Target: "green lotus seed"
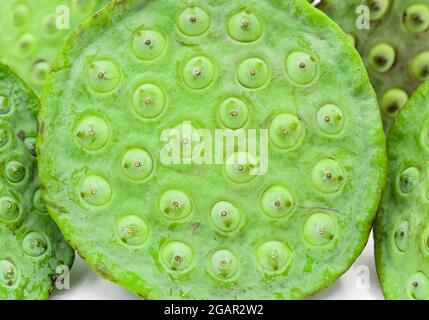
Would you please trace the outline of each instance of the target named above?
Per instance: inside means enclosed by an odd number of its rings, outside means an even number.
[[[9,196],[4,196],[0,198],[0,218],[3,219],[7,221],[13,221],[17,219],[19,217],[20,213],[20,208],[16,200],[13,198]]]
[[[36,40],[33,34],[28,33],[23,35],[18,39],[16,43],[17,47],[17,53],[22,56],[29,56],[34,51],[36,44]]]
[[[12,183],[18,183],[24,180],[26,173],[26,171],[25,167],[21,162],[17,161],[11,161],[7,163],[5,170],[5,176],[8,181]]]
[[[107,93],[112,91],[119,85],[121,77],[120,71],[116,64],[110,61],[106,60],[101,60],[95,62],[90,65],[88,72],[88,80],[90,85],[94,91],[101,93]]]
[[[109,139],[110,133],[109,126],[106,121],[99,117],[95,116],[88,116],[79,122],[78,126],[75,130],[75,135],[78,141],[82,147],[88,150],[98,150],[104,147],[107,143]]]
[[[177,22],[179,30],[184,34],[188,36],[199,36],[205,33],[209,28],[211,23],[209,15],[202,9],[199,7],[193,6],[184,10],[179,17]]]
[[[411,193],[416,187],[417,185],[420,181],[420,177],[421,175],[419,169],[418,169],[414,167],[410,167],[410,168],[405,169],[401,174],[399,178],[399,187],[401,192],[405,194]]]
[[[175,221],[182,220],[186,218],[191,214],[192,210],[192,203],[190,199],[184,192],[177,190],[168,190],[162,194],[159,204],[160,209],[163,215],[167,218]]]
[[[395,232],[394,237],[395,239],[395,243],[399,251],[404,252],[405,252],[408,243],[409,227],[409,222],[407,221],[402,221],[398,226],[396,231]]]
[[[267,215],[272,218],[282,218],[288,215],[293,210],[294,206],[294,199],[292,195],[289,190],[284,187],[278,186],[274,186],[267,189],[264,193],[262,197],[262,206],[263,212]]]
[[[408,93],[402,89],[398,88],[394,88],[386,91],[382,96],[380,104],[381,110],[386,117],[392,118],[396,117],[401,109],[409,99]]]
[[[369,67],[374,71],[378,73],[384,73],[388,71],[392,68],[396,61],[396,52],[394,48],[390,44],[386,43],[381,43],[376,45],[369,51],[368,60]]]
[[[262,26],[259,20],[255,14],[251,12],[247,11],[243,11],[238,13],[231,17],[228,23],[228,32],[231,37],[235,40],[241,42],[251,42],[257,40],[261,36],[262,32]]]
[[[86,178],[83,182],[80,188],[80,194],[83,200],[87,203],[94,206],[100,206],[104,205],[109,202],[112,196],[112,191],[111,187],[109,183],[104,177],[98,176],[93,175]]]
[[[10,112],[10,108],[8,99],[6,97],[2,96],[0,96],[0,115],[2,115],[6,114]]]
[[[189,88],[197,90],[206,88],[212,83],[215,77],[215,68],[214,64],[210,60],[210,59],[202,56],[198,56],[193,58],[186,62],[183,69],[183,79],[185,83]]]
[[[44,31],[47,33],[45,34],[52,35],[57,34],[59,30],[57,27],[56,22],[57,22],[57,18],[56,14],[49,14],[43,19],[43,23]]]
[[[238,269],[238,262],[236,257],[231,251],[223,249],[224,250],[219,250],[214,253],[211,258],[211,271],[217,278],[224,279],[229,279],[233,277],[237,273]]]
[[[269,128],[269,137],[271,141],[276,147],[284,149],[291,149],[298,146],[303,139],[304,135],[304,128],[299,118],[293,115],[289,114],[282,114],[277,116],[273,119]]]
[[[122,242],[130,246],[139,246],[143,244],[147,240],[149,233],[149,229],[146,223],[139,217],[134,215],[130,215],[125,217],[120,220],[117,226],[117,235]]]
[[[166,45],[166,41],[163,35],[157,31],[147,30],[142,30],[137,32],[133,39],[132,48],[134,53],[138,58],[142,60],[147,61],[153,60],[157,58],[165,51]]]
[[[31,155],[35,157],[37,156],[36,151],[36,138],[34,137],[29,137],[25,138],[24,142],[28,151]]]
[[[189,270],[194,260],[194,253],[190,246],[182,242],[178,241],[171,241],[162,247],[160,251],[160,255],[161,261],[166,268],[171,272],[185,272]]]
[[[249,58],[249,59],[242,61],[238,69],[238,73],[237,75],[239,83],[245,87],[249,89],[256,89],[264,86],[268,81],[270,77],[270,70],[267,64],[264,60],[257,58]]]
[[[48,246],[49,246],[45,236],[38,232],[29,232],[24,238],[22,242],[22,248],[25,254],[31,257],[39,257],[43,255],[48,250]]]
[[[151,155],[146,151],[142,149],[130,149],[124,156],[122,160],[122,168],[125,174],[130,178],[136,180],[142,180],[148,177],[152,171],[153,167],[153,161]]]
[[[134,109],[138,114],[144,118],[154,118],[161,114],[165,107],[166,103],[166,99],[161,89],[157,86],[153,84],[144,84],[137,88],[133,96],[133,105]]]
[[[315,58],[311,55],[307,53],[295,51],[288,55],[286,62],[286,71],[290,78],[295,84],[300,85],[308,85],[313,82],[317,78],[318,74],[318,64]]]
[[[23,3],[19,3],[12,8],[11,16],[12,20],[12,24],[15,26],[20,26],[24,24],[28,21],[31,14],[30,8],[25,4]]]
[[[333,104],[329,104],[322,106],[319,110],[317,114],[317,123],[320,130],[324,133],[329,135],[333,135],[337,134],[341,132],[344,126],[344,122],[345,122],[343,113],[341,109],[337,106]]]
[[[48,211],[46,207],[41,194],[40,189],[37,189],[34,194],[33,197],[33,205],[36,210],[41,213],[47,213]]]
[[[0,283],[5,286],[9,287],[13,286],[16,282],[18,278],[18,270],[16,266],[11,262],[7,260],[0,260]]]
[[[243,127],[247,123],[249,116],[249,110],[245,102],[237,98],[228,98],[221,104],[218,110],[218,117],[223,126],[229,129],[235,130]]]
[[[226,174],[228,178],[237,183],[244,183],[249,182],[256,177],[255,171],[258,167],[258,163],[254,156],[248,153],[240,152],[232,154],[227,158],[225,169]]]
[[[8,143],[10,139],[9,137],[9,133],[8,131],[4,129],[0,129],[0,149],[4,148]]]
[[[368,5],[370,9],[370,16],[372,21],[379,20],[385,16],[390,6],[390,0],[368,0]]]
[[[418,81],[423,82],[429,80],[429,52],[427,51],[419,54],[415,57],[411,63],[411,70],[414,76]]]
[[[283,273],[289,265],[292,255],[291,251],[288,246],[278,241],[269,241],[260,245],[256,250],[256,257],[257,261],[264,271],[272,273]]]
[[[35,63],[32,70],[32,81],[37,84],[43,84],[45,81],[50,72],[50,68],[49,64],[45,61],[42,60]]]
[[[413,277],[410,282],[410,289],[412,298],[416,300],[425,300],[429,299],[429,278],[422,272],[417,272]]]
[[[419,33],[423,32],[427,30],[429,26],[429,9],[427,5],[419,4],[414,4],[409,7],[404,13],[403,21],[405,28],[409,31],[413,33]]]
[[[316,164],[313,168],[311,177],[314,186],[320,191],[324,193],[331,193],[339,191],[345,183],[345,174],[343,169],[338,162],[332,159],[323,159]]]
[[[335,223],[331,215],[324,213],[314,213],[307,219],[304,225],[304,236],[308,243],[314,246],[324,246],[330,243],[336,238],[337,234]]]
[[[217,231],[228,233],[237,230],[241,224],[242,220],[242,216],[238,208],[229,202],[223,201],[218,201],[212,208],[210,214],[210,219],[212,224]]]

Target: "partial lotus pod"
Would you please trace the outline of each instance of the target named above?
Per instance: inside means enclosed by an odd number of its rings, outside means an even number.
[[[385,128],[386,132],[396,116],[409,97],[419,85],[429,79],[429,0],[309,0],[342,27],[347,34],[352,44],[354,44],[360,53],[367,67],[371,81],[378,95]]]
[[[36,116],[39,106],[39,101],[35,94],[14,74],[4,65],[0,64],[0,216],[0,300],[9,299],[46,299],[54,288],[54,281],[66,280],[68,270],[72,264],[74,256],[73,250],[68,246],[54,222],[50,218],[41,195],[37,173],[36,146],[35,148],[37,126]],[[59,286],[65,285],[60,281]]]
[[[101,7],[109,2],[108,0],[0,0],[0,60],[7,64],[18,73],[18,75],[28,83],[36,93],[40,94],[46,78],[50,70],[50,65],[69,34],[84,20],[98,11]]]
[[[40,174],[50,212],[72,245],[94,270],[145,298],[158,299],[297,299],[306,297],[329,285],[348,269],[365,246],[384,186],[386,166],[384,134],[376,98],[360,58],[338,27],[304,0],[291,1],[221,0],[178,2],[174,0],[144,1],[115,1],[80,28],[69,40],[55,64],[47,85],[39,121]]]
[[[429,126],[429,83],[425,83],[414,94],[395,120],[389,132],[388,141],[388,149],[389,169],[387,186],[385,191],[374,231],[375,239],[375,249],[377,269],[384,294],[387,299],[406,299],[429,300],[429,193],[428,182]]]

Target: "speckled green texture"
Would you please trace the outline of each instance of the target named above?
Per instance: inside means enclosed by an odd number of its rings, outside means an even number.
[[[375,249],[377,268],[384,294],[387,299],[429,299],[429,191],[428,187],[429,121],[429,84],[424,84],[414,94],[395,120],[389,132],[388,141],[388,150],[389,168],[388,181],[375,227]]]
[[[56,63],[43,95],[38,144],[42,186],[50,213],[78,253],[99,273],[145,298],[156,299],[294,299],[303,298],[327,286],[347,270],[365,246],[384,184],[386,166],[385,140],[375,95],[359,57],[338,27],[304,1],[194,1],[192,8],[187,1],[117,1],[87,22],[70,38]],[[160,163],[160,153],[165,144],[159,140],[164,129],[178,128],[177,136],[184,145],[194,146],[182,137],[183,121],[191,121],[195,130],[205,128],[212,132],[218,128],[269,129],[269,171],[263,176],[249,176],[249,170],[259,162],[251,156],[237,165],[171,165]]]
[[[0,63],[0,217],[0,299],[46,299],[52,290],[57,267],[63,265],[70,267],[74,256],[72,249],[68,246],[54,222],[50,218],[47,210],[40,196],[39,183],[37,176],[37,163],[35,155],[36,115],[39,105],[39,100],[32,91],[5,66]]]
[[[51,63],[58,53],[68,35],[83,21],[110,1],[107,0],[0,0],[0,60],[12,67],[33,89],[36,93],[40,93],[50,68]],[[65,24],[69,20],[69,27]]]
[[[429,79],[429,0],[309,0],[318,3],[318,7],[336,22],[351,36],[367,67],[371,81],[378,95],[386,131],[390,126],[392,121],[408,98],[421,83]],[[361,25],[359,21],[362,11],[356,11],[360,5],[366,5],[370,10],[370,30],[358,29],[356,24]],[[374,63],[374,57],[387,57],[386,61]],[[390,51],[394,52],[393,56],[389,60]],[[381,47],[381,43],[390,47]],[[380,50],[374,50],[377,46]]]

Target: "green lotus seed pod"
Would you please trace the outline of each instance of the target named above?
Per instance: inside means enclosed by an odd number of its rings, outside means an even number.
[[[71,267],[74,256],[73,251],[64,240],[56,225],[46,213],[46,208],[40,195],[35,148],[35,142],[37,122],[36,117],[39,106],[39,101],[35,94],[13,73],[4,65],[0,64],[0,97],[7,97],[6,104],[8,111],[7,116],[0,116],[0,189],[0,300],[47,299],[54,288],[57,267]],[[23,16],[26,6],[18,7],[17,17],[19,21],[24,24]]]
[[[425,81],[429,80],[429,52],[423,52],[415,57],[413,61],[411,63],[411,70],[416,79],[421,82],[425,82]]]
[[[384,126],[387,132],[398,112],[407,99],[408,95],[414,92],[421,83],[429,79],[429,21],[429,0],[402,0],[398,1],[386,0],[325,0],[312,2],[342,27],[346,34],[352,34],[355,38],[355,46],[363,58],[365,64],[368,68],[370,79],[379,97]],[[369,8],[369,18],[366,10],[365,5]]]
[[[301,85],[307,85],[314,81],[318,75],[318,65],[316,59],[308,53],[295,51],[291,53],[287,58],[286,63],[286,70],[289,76],[294,83]]]
[[[182,33],[188,36],[200,36],[208,30],[210,26],[210,18],[208,14],[202,8],[193,6],[195,7],[190,7],[185,9],[180,15],[177,22],[177,26]]]
[[[429,103],[429,84],[425,83],[412,96],[395,119],[389,132],[388,141],[388,150],[389,168],[388,183],[384,193],[374,231],[376,266],[384,294],[387,299],[429,299],[429,282],[428,278],[429,270],[428,258],[429,238],[429,222],[427,218],[428,188],[427,176],[428,170],[428,163],[427,158],[429,150],[426,145],[429,122],[429,111],[421,107]]]
[[[373,69],[376,72],[380,73],[384,73],[388,71],[392,68],[394,64],[396,59],[396,55],[395,50],[390,44],[382,43],[375,46],[370,50],[368,58],[369,67]]]
[[[408,93],[401,89],[397,88],[393,88],[388,90],[382,95],[380,104],[381,110],[385,116],[391,118],[395,118],[401,109],[409,99]]]
[[[142,180],[148,177],[151,172],[153,168],[153,162],[152,158],[148,152],[142,149],[130,149],[124,156],[122,160],[122,168],[125,174],[130,178],[136,180]]]
[[[110,1],[108,0],[2,0],[0,4],[0,11],[2,15],[0,19],[0,60],[15,69],[19,76],[29,83],[33,90],[40,94],[50,69],[51,62],[57,55],[70,33],[88,17],[96,13],[104,5]]]
[[[294,199],[290,192],[286,188],[279,186],[273,186],[265,191],[262,197],[262,208],[265,214],[273,218],[281,218],[289,214],[293,210],[294,206]]]
[[[258,18],[254,13],[247,11],[236,13],[228,22],[228,32],[231,37],[235,40],[241,42],[251,42],[257,40],[261,35],[263,29],[261,23]]]
[[[419,33],[423,32],[427,30],[429,26],[429,9],[426,5],[420,4],[410,6],[405,12],[404,15],[404,24],[407,30],[413,33]]]
[[[365,246],[384,186],[386,166],[385,137],[376,97],[356,51],[333,22],[303,0],[290,1],[200,0],[193,2],[169,0],[129,0],[112,2],[93,19],[86,21],[69,41],[52,67],[44,91],[43,105],[39,117],[38,154],[42,191],[50,212],[68,239],[94,270],[146,299],[301,299],[329,285],[348,269]],[[121,80],[105,93],[105,82],[88,78],[89,66],[99,61],[112,63]],[[159,45],[154,35],[146,45],[145,37],[137,38],[139,30],[156,32],[166,44]],[[157,51],[151,60],[144,55]]]
[[[217,278],[224,279],[229,279],[233,277],[237,273],[238,269],[238,264],[237,259],[231,251],[227,250],[218,250],[212,255],[211,260],[211,271]]]

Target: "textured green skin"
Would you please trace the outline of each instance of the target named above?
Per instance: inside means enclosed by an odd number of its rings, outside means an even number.
[[[56,268],[60,265],[72,266],[74,254],[70,246],[66,243],[57,227],[46,212],[40,212],[33,206],[33,195],[39,187],[37,173],[37,162],[35,157],[29,153],[24,143],[17,135],[21,130],[27,137],[36,136],[36,114],[39,107],[39,101],[35,94],[5,66],[0,63],[0,96],[7,96],[13,103],[10,113],[0,116],[0,128],[10,128],[10,142],[0,150],[0,196],[15,196],[22,207],[22,212],[18,223],[6,224],[4,220],[0,218],[0,260],[8,260],[14,263],[18,271],[18,279],[12,288],[5,286],[0,281],[0,299],[46,299],[53,288],[53,281],[56,276]],[[24,253],[22,247],[22,240],[30,232],[38,232],[45,235],[49,243],[49,249],[41,256],[32,258]],[[18,159],[23,163],[27,170],[27,176],[23,181],[17,184],[11,184],[4,176],[5,164],[9,161]]]
[[[187,5],[172,1],[116,1],[85,23],[68,41],[54,68],[43,93],[38,142],[40,177],[49,211],[70,243],[95,271],[145,298],[234,299],[296,299],[303,298],[327,286],[347,270],[365,246],[383,189],[386,171],[385,139],[375,96],[361,61],[339,28],[304,1],[198,1],[194,3],[211,13],[212,26],[206,35],[194,39],[181,35],[170,21]],[[163,129],[174,127],[185,119],[210,130],[221,127],[216,120],[216,106],[230,95],[239,96],[249,103],[251,117],[247,128],[267,128],[274,115],[286,111],[300,115],[306,132],[304,140],[297,150],[288,152],[270,146],[270,168],[268,173],[242,185],[233,183],[225,177],[223,166],[166,166],[159,163],[160,135]],[[131,111],[130,96],[139,79],[153,79],[162,84],[169,102],[164,113],[153,121],[142,120]],[[294,86],[285,76],[285,48],[300,48],[314,52],[319,60],[321,73],[317,82],[305,87]],[[197,52],[204,52],[217,62],[216,80],[210,87],[196,93],[185,86],[177,74],[183,60]],[[144,22],[161,26],[168,43],[166,53],[154,62],[143,62],[134,57],[129,44],[133,31]],[[104,149],[88,154],[77,142],[73,133],[79,116],[87,112],[104,116],[110,124],[111,137]],[[226,17],[239,7],[252,9],[263,21],[265,31],[261,39],[253,43],[240,44],[231,40],[225,30]],[[255,265],[255,246],[269,240],[287,241],[293,251],[292,261],[287,273],[273,276],[264,273]],[[90,89],[85,77],[88,64],[97,52],[101,58],[109,58],[121,65],[122,79],[120,86],[108,94],[96,94]],[[323,195],[311,183],[311,169],[317,160],[326,157],[340,158],[348,178],[341,192]],[[334,215],[340,236],[326,247],[314,248],[302,236],[303,223],[315,209]],[[192,270],[180,276],[170,275],[158,260],[160,248],[168,240],[181,240],[189,244],[196,253]],[[296,209],[292,215],[283,219],[269,219],[260,212],[260,196],[267,187],[275,184],[286,185],[295,197]],[[274,70],[270,85],[259,91],[242,89],[235,78],[237,67],[242,60],[254,56],[263,57]],[[225,237],[215,232],[208,221],[210,207],[219,200],[230,201],[245,213],[245,223],[236,235]],[[193,201],[194,211],[185,223],[169,223],[158,209],[159,196],[168,188],[178,188],[186,192]],[[155,159],[155,170],[147,180],[137,183],[126,178],[121,169],[121,159],[124,149],[139,146],[147,149]],[[144,218],[151,231],[148,239],[141,248],[126,247],[114,234],[119,217],[134,214]],[[80,183],[87,174],[99,174],[108,179],[113,189],[113,197],[109,203],[99,208],[89,206],[82,201],[79,194]],[[340,102],[345,114],[347,128],[335,137],[324,136],[316,127],[316,109],[328,102]],[[237,280],[228,283],[208,276],[207,268],[213,249],[231,249],[239,261]]]
[[[410,65],[413,60],[418,54],[429,50],[429,30],[421,33],[414,34],[408,31],[404,26],[402,22],[402,17],[404,12],[410,5],[419,4],[423,4],[429,6],[429,0],[394,0],[388,12],[382,19],[371,22],[371,26],[369,30],[358,30],[356,27],[356,20],[358,16],[355,12],[357,7],[362,4],[367,4],[366,0],[324,0],[319,8],[342,27],[345,32],[352,35],[356,38],[356,46],[363,58],[365,64],[368,66],[368,55],[370,50],[376,45],[384,42],[388,43],[394,47],[397,55],[396,62],[391,70],[385,73],[380,73],[374,72],[371,68],[367,67],[371,82],[381,100],[383,93],[392,88],[401,88],[411,95],[421,83],[416,78],[410,70]],[[383,120],[386,130],[390,127],[392,120],[392,116],[383,114]]]
[[[427,120],[429,116],[429,112],[426,107],[429,102],[429,84],[425,84],[417,90],[395,120],[390,130],[387,143],[388,147],[389,171],[387,184],[375,226],[375,250],[377,269],[384,294],[387,299],[409,299],[413,297],[410,295],[411,279],[416,272],[422,272],[429,276],[429,251],[423,247],[424,238],[429,235],[425,232],[429,225],[427,190],[427,173],[428,165],[427,158],[428,150],[423,147],[420,139],[422,130],[427,127]],[[411,193],[404,195],[399,192],[398,183],[399,177],[403,170],[409,167],[416,167],[421,171],[421,177],[419,183]],[[408,238],[405,245],[405,252],[399,251],[395,241],[395,234],[398,224],[404,221],[408,221],[410,225]]]
[[[2,0],[0,3],[0,12],[2,12],[0,19],[0,60],[7,64],[17,72],[19,76],[27,82],[36,93],[40,94],[44,83],[40,82],[32,77],[32,70],[35,63],[39,61],[46,61],[49,65],[55,57],[69,35],[79,24],[110,1],[108,0],[86,0],[93,3],[89,10],[80,12],[71,6],[74,0]],[[48,34],[43,27],[43,22],[45,17],[51,14],[56,14],[56,8],[61,5],[67,5],[70,9],[70,30],[59,30],[54,34]],[[26,23],[20,26],[14,26],[11,22],[11,9],[18,4],[27,4],[32,13]],[[33,50],[27,54],[23,55],[17,52],[18,41],[23,34],[30,34],[34,36],[36,41]]]

